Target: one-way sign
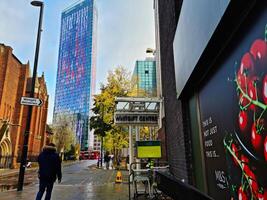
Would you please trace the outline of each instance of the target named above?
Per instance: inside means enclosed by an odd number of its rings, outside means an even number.
[[[22,97],[21,100],[21,105],[36,106],[40,106],[44,103],[43,102],[41,99],[35,98],[26,97]]]

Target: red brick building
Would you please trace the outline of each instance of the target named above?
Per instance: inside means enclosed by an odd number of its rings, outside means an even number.
[[[29,63],[23,65],[16,56],[12,53],[13,49],[10,47],[0,43],[0,168],[13,167],[17,167],[16,161],[22,149],[21,148],[23,144],[23,136],[25,129],[28,110],[27,106],[23,106],[19,103],[22,96],[29,96],[30,86],[31,88],[30,68]],[[45,143],[45,137],[48,102],[48,97],[44,75],[43,75],[36,80],[35,93],[35,97],[42,99],[44,103],[41,107],[33,107],[32,119],[30,131],[29,144],[29,157],[38,154]]]
[[[43,105],[39,107],[35,106],[33,107],[32,111],[31,122],[29,139],[28,144],[28,158],[31,160],[39,154],[42,148],[46,143],[46,126],[48,107],[48,99],[49,97],[47,93],[46,82],[45,84],[44,73],[42,76],[37,78],[36,80],[35,87],[35,92],[34,97],[42,100],[43,101]],[[24,106],[22,121],[22,125],[21,129],[23,134],[25,132],[28,112],[28,106]],[[27,81],[27,87],[26,92],[24,96],[30,96],[30,92],[31,88],[32,78],[28,78]],[[19,150],[19,156],[22,151],[23,143],[23,137],[20,137]]]

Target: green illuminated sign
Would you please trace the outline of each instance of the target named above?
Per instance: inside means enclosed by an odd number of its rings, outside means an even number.
[[[138,141],[136,142],[137,152],[137,157],[140,158],[161,158],[161,145],[160,141]]]

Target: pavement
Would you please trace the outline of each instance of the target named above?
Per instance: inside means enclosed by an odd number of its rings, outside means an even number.
[[[0,169],[0,179],[4,177],[9,176],[18,175],[19,171],[19,168],[15,169]],[[77,161],[64,161],[62,164],[63,167],[72,165],[77,163]],[[26,168],[25,173],[33,171],[38,171],[38,167],[34,167],[30,168]]]
[[[83,200],[87,199],[92,200],[128,200],[128,190],[127,177],[128,171],[122,171],[123,183],[117,184],[115,182],[117,171],[115,170],[110,170],[98,169],[95,165],[95,161],[83,161],[72,164],[63,168],[63,176],[61,184],[55,183],[52,195],[52,200]],[[31,172],[28,172],[28,176],[25,180],[32,183],[25,185],[23,191],[17,192],[16,189],[0,192],[0,199],[3,200],[17,199],[20,200],[28,200],[35,199],[36,194],[38,190],[38,179],[35,171]],[[5,178],[0,179],[1,185],[3,182],[7,183],[14,178],[14,180],[17,180],[17,175],[12,176]]]

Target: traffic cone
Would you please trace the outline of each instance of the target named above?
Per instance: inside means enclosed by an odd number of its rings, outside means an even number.
[[[118,171],[116,177],[116,181],[114,182],[118,183],[122,183],[122,175],[121,171]]]

